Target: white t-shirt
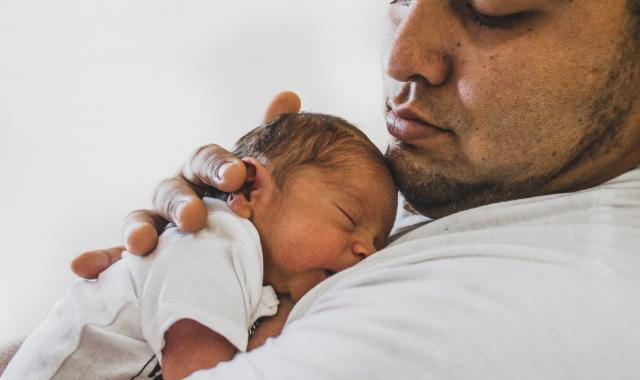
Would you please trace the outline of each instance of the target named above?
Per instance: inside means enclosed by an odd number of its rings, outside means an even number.
[[[195,372],[191,379],[295,379],[316,380],[339,379],[489,379],[496,380],[533,379],[558,380],[577,379],[640,380],[640,179],[640,170],[636,169],[597,187],[574,193],[545,196],[489,205],[462,212],[431,222],[401,237],[386,248],[357,265],[328,279],[312,290],[296,305],[282,334],[254,351],[236,355],[233,361],[220,364],[214,369]]]
[[[77,280],[71,285],[63,299],[56,304],[48,316],[26,340],[3,374],[2,379],[107,379],[158,378],[165,331],[176,321],[186,318],[195,320],[224,336],[240,351],[246,351],[249,329],[258,318],[276,314],[278,299],[271,286],[263,287],[263,262],[259,237],[255,228],[251,223],[232,214],[223,202],[211,199],[205,199],[209,212],[208,227],[195,234],[184,234],[173,228],[163,232],[155,252],[142,259],[128,254],[101,275],[98,281]]]

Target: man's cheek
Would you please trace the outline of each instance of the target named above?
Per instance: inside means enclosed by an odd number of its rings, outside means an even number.
[[[505,150],[502,144],[506,136],[502,122],[505,117],[509,117],[499,93],[500,89],[495,87],[491,88],[484,86],[476,85],[476,81],[459,80],[457,84],[458,95],[468,120],[466,125],[460,126],[456,132],[460,148],[460,155],[474,166],[479,168],[488,166],[491,160],[495,160],[498,155],[494,153]]]
[[[460,158],[466,162],[469,169],[477,175],[486,179],[499,179],[505,176],[518,176],[518,172],[524,173],[531,165],[531,151],[540,139],[537,131],[532,131],[528,124],[531,120],[521,117],[514,117],[516,111],[506,112],[501,107],[516,107],[507,103],[496,102],[491,105],[490,101],[485,107],[485,112],[474,118],[472,125],[459,136],[460,148]],[[489,117],[494,115],[499,117]]]

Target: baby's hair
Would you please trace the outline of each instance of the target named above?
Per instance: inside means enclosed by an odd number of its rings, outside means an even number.
[[[339,117],[315,113],[293,113],[282,115],[266,124],[255,128],[237,141],[235,149],[233,153],[240,158],[253,157],[271,168],[275,183],[280,189],[284,188],[287,178],[298,169],[305,167],[312,167],[327,171],[329,174],[358,165],[366,164],[373,168],[379,167],[386,168],[384,157],[375,145],[356,127]]]

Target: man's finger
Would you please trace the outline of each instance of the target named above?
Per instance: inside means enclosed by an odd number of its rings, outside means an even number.
[[[157,243],[159,234],[161,234],[168,222],[155,212],[147,210],[138,210],[131,213],[126,217],[123,229],[123,237],[127,251],[133,254],[140,255],[145,255],[153,251]]]
[[[239,190],[245,182],[247,174],[245,166],[240,159],[225,149],[215,144],[211,144],[200,148],[196,150],[182,168],[181,175],[185,179],[192,184],[198,187],[212,187],[223,192],[231,192]],[[276,95],[267,108],[263,120],[266,122],[285,113],[295,113],[300,111],[301,107],[301,101],[297,94],[287,91]]]
[[[114,247],[108,249],[85,252],[72,260],[71,267],[72,271],[79,277],[87,279],[94,279],[98,278],[99,274],[105,270],[121,258],[121,256],[125,249],[124,247]]]
[[[280,93],[276,95],[267,108],[263,118],[263,123],[269,122],[271,120],[283,114],[288,113],[296,113],[300,112],[301,108],[301,101],[299,96],[295,93],[291,91],[286,91]]]
[[[182,232],[195,232],[200,230],[205,226],[207,217],[207,210],[203,202],[191,186],[184,178],[178,177],[171,177],[161,182],[156,189],[153,198],[154,209],[161,217],[174,223]]]
[[[187,181],[199,187],[212,187],[224,192],[231,192],[239,190],[243,185],[246,179],[246,168],[243,162],[234,155],[218,145],[212,144],[200,148],[196,150],[185,164],[181,174]]]

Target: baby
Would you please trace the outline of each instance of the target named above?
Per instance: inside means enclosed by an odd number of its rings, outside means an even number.
[[[55,305],[49,315],[26,340],[4,373],[2,379],[78,379],[82,378],[129,379],[182,376],[229,359],[237,352],[246,350],[248,339],[258,320],[276,314],[279,294],[289,294],[294,302],[327,277],[352,266],[382,247],[394,221],[396,205],[396,189],[379,150],[356,128],[338,117],[307,113],[284,115],[269,124],[256,128],[238,141],[235,152],[246,164],[249,176],[242,190],[228,195],[225,201],[205,197],[209,214],[207,228],[195,234],[183,234],[173,227],[165,231],[153,253],[143,258],[126,255],[95,282],[77,280],[68,290],[64,298]],[[192,336],[169,333],[177,323],[187,320],[194,321],[206,328],[209,335],[219,338],[201,350]],[[165,350],[185,342],[193,351]]]

